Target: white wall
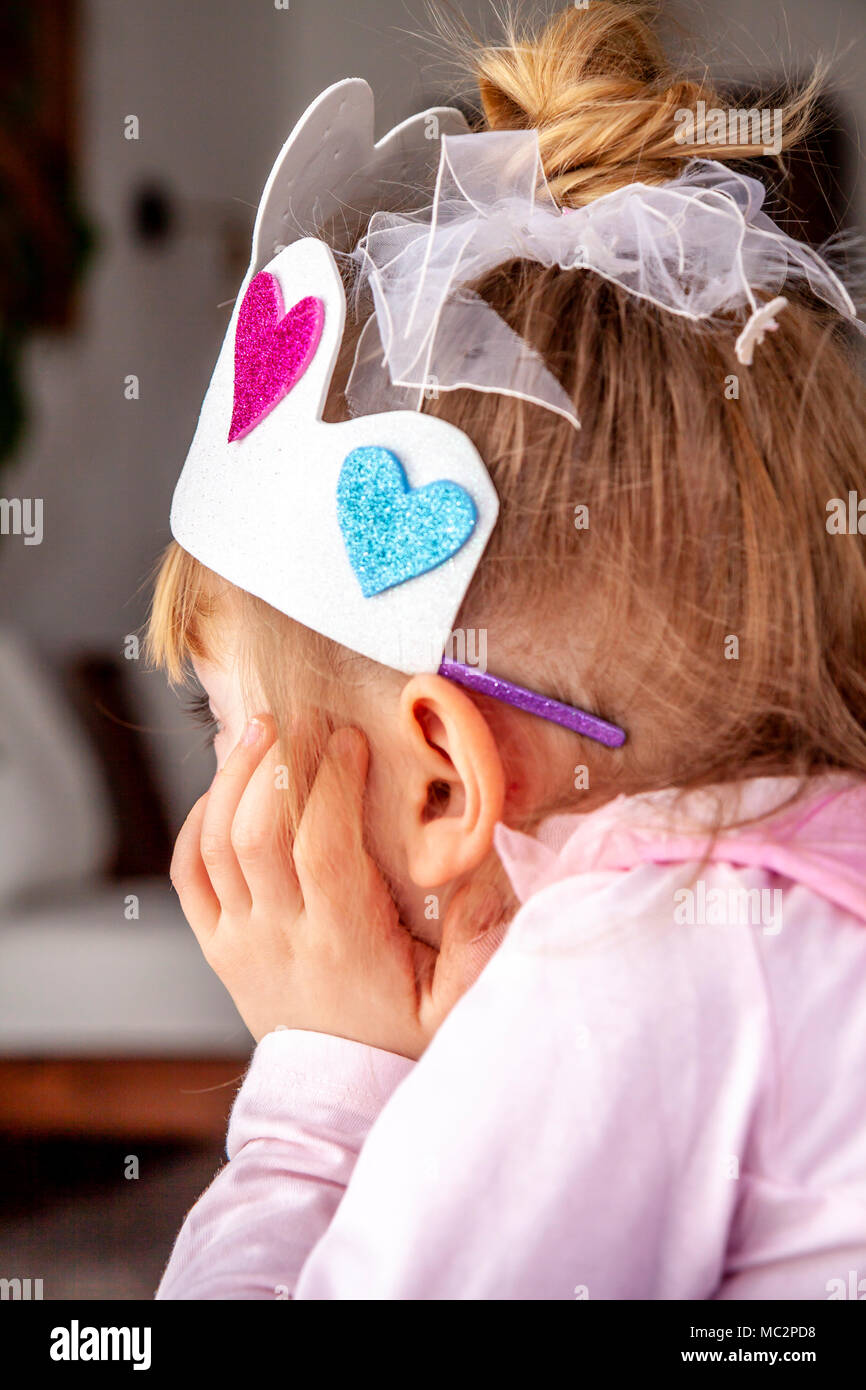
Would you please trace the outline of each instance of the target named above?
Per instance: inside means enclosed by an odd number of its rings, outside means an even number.
[[[183,199],[242,200],[236,205],[249,220],[273,150],[294,110],[285,64],[284,17],[263,5],[240,5],[237,0],[157,0],[89,0],[83,7],[81,94],[81,193],[101,239],[83,290],[81,321],[73,334],[34,341],[28,360],[28,386],[34,421],[19,467],[2,477],[4,494],[44,497],[44,544],[27,547],[11,536],[0,545],[2,612],[23,625],[49,653],[58,654],[86,642],[115,648],[143,613],[135,594],[152,556],[167,537],[166,520],[171,485],[184,455],[228,310],[216,307],[234,291],[221,270],[220,249],[206,222],[156,250],[140,246],[131,236],[129,202],[139,178],[156,175]],[[124,400],[123,383],[127,372],[140,376],[141,400]],[[132,112],[140,118],[141,140],[124,140],[124,117]]]

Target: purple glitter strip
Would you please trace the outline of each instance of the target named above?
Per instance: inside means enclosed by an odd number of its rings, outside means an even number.
[[[534,715],[557,723],[609,747],[619,747],[626,741],[626,734],[623,729],[587,712],[559,701],[541,695],[502,679],[461,663],[443,660],[439,668],[439,674],[477,692],[496,698]]]

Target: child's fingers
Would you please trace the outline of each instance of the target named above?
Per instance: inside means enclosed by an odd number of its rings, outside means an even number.
[[[251,904],[250,891],[235,854],[231,838],[232,826],[239,803],[251,776],[275,738],[274,722],[266,716],[258,716],[248,724],[244,735],[216,776],[210,790],[201,832],[201,856],[223,910],[230,915],[241,915],[249,911]]]
[[[470,890],[468,884],[456,894],[445,916],[439,952],[432,984],[436,1007],[449,1009],[476,979],[500,944],[504,933],[504,926],[500,920],[502,905],[498,895],[491,889],[483,896],[480,904],[470,907]]]
[[[283,851],[279,833],[281,794],[277,787],[278,747],[274,743],[253,772],[241,796],[231,831],[232,844],[240,867],[252,898],[254,908],[268,915],[278,914],[282,919],[292,920],[304,906],[289,854]]]
[[[220,914],[220,905],[201,857],[200,848],[201,830],[209,794],[205,793],[192,807],[177,838],[170,867],[170,879],[178,895],[184,915],[203,948],[217,926]]]
[[[343,728],[331,736],[320,765],[294,843],[294,862],[307,915],[323,922],[345,910],[354,917],[363,911],[363,889],[372,866],[363,845],[363,800],[369,756],[365,737],[357,729]]]

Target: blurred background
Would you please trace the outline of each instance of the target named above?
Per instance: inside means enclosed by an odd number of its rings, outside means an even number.
[[[325,85],[345,76],[365,76],[377,95],[377,136],[423,106],[470,96],[432,38],[422,0],[48,0],[6,0],[0,19],[0,1144],[0,1279],[40,1280],[43,1298],[151,1298],[183,1215],[224,1160],[225,1122],[253,1043],[223,989],[204,965],[167,879],[171,845],[185,814],[212,776],[212,756],[161,675],[146,671],[136,640],[146,613],[149,571],[167,540],[170,497],[246,264],[256,205],[274,157],[297,117]],[[743,102],[805,72],[820,50],[836,60],[820,132],[773,209],[813,242],[864,223],[866,188],[858,149],[866,120],[865,0],[728,0],[724,5],[661,3],[675,44],[688,39],[714,75],[736,82]],[[484,33],[494,26],[488,0],[453,5]]]

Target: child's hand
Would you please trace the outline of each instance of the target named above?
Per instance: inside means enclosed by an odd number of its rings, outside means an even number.
[[[412,937],[402,923],[381,875],[362,846],[362,808],[368,761],[367,742],[358,730],[345,728],[331,736],[296,837],[292,859],[280,847],[278,835],[277,747],[272,719],[263,715],[252,723],[205,795],[194,805],[177,839],[170,876],[207,961],[225,985],[256,1041],[279,1025],[334,1034],[410,1057],[418,1058],[448,1012],[479,971],[490,952],[479,948],[478,927],[461,916],[459,893],[445,919],[439,952]]]

